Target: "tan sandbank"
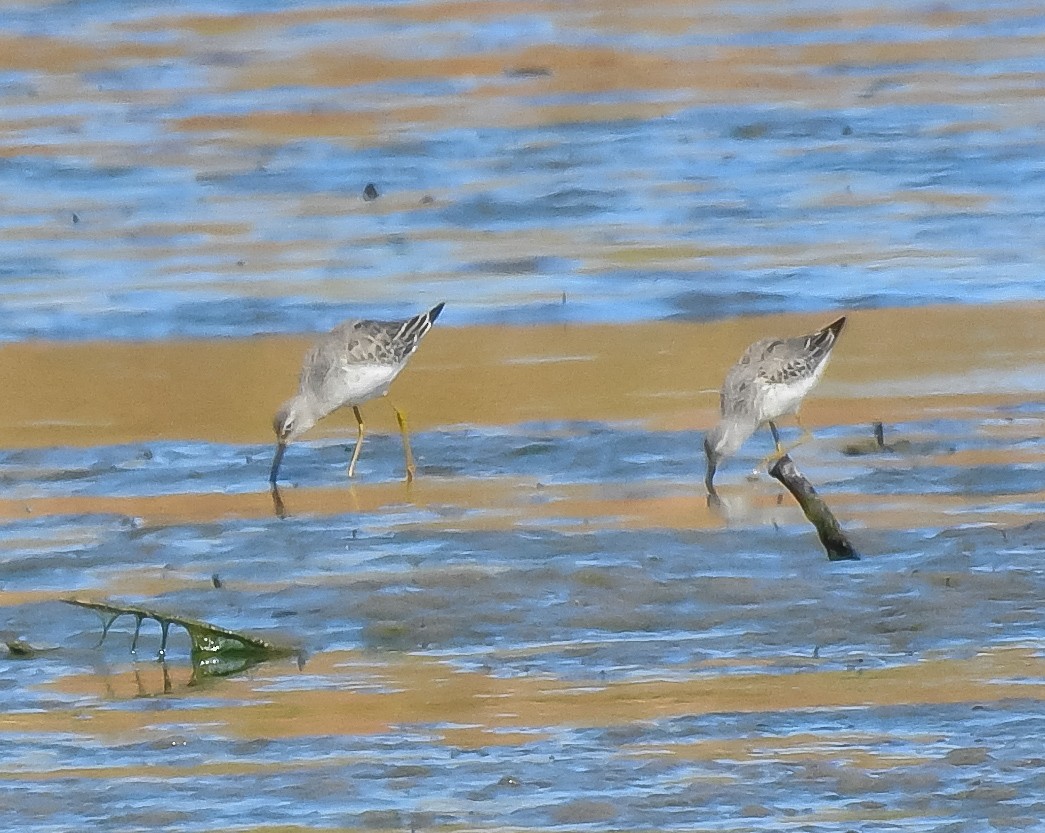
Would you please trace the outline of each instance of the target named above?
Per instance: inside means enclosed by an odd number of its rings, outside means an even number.
[[[721,377],[749,341],[768,335],[798,334],[828,322],[835,313],[748,318],[706,323],[664,322],[629,324],[453,327],[453,301],[394,386],[389,397],[406,411],[414,430],[459,425],[508,425],[535,420],[633,421],[650,429],[704,429],[714,421]],[[294,391],[300,361],[310,336],[163,342],[12,343],[0,346],[0,386],[6,397],[0,423],[0,446],[7,448],[102,445],[179,439],[235,443],[263,443],[272,440],[271,417],[280,402]],[[823,382],[802,409],[809,425],[904,420],[1036,398],[1045,378],[1045,303],[1012,305],[927,307],[853,312]],[[371,430],[394,431],[392,410],[376,401],[362,409]],[[351,414],[330,417],[309,436],[353,435]]]
[[[258,680],[252,677],[229,678],[207,692],[214,707],[204,714],[227,737],[272,738],[338,734],[349,736],[380,734],[408,722],[450,725],[440,730],[447,745],[469,747],[518,742],[518,736],[501,737],[503,731],[615,725],[699,714],[936,703],[996,703],[1009,698],[1041,698],[1045,691],[1041,678],[1045,663],[1031,648],[1015,647],[981,652],[969,659],[925,658],[911,664],[854,671],[826,669],[815,659],[789,673],[733,671],[721,665],[705,669],[697,662],[692,669],[722,672],[711,676],[696,674],[682,679],[609,682],[530,676],[499,677],[457,668],[435,658],[398,655],[380,658],[356,652],[325,652],[309,659],[310,674],[359,680],[357,687],[268,688],[260,700],[256,695]],[[194,725],[202,719],[195,693],[186,713],[173,698],[164,711],[112,709],[107,702],[160,693],[168,682],[175,694],[197,692],[187,686],[187,668],[167,672],[159,666],[138,664],[111,674],[66,675],[53,688],[74,698],[71,709],[10,714],[0,728],[4,732],[66,732],[98,738],[136,738],[151,727],[181,722]],[[701,751],[690,745],[677,750],[684,757],[702,757]],[[100,708],[80,706],[80,702],[100,699]],[[712,742],[706,752],[721,751],[720,742]]]

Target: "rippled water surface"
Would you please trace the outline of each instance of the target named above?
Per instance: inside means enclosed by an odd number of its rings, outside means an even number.
[[[0,326],[4,339],[229,335],[322,329],[354,311],[397,312],[406,297],[454,301],[456,321],[619,320],[669,316],[700,319],[738,313],[1041,298],[1044,15],[1035,3],[650,3],[438,3],[271,5],[242,2],[221,9],[191,4],[8,4],[0,15],[0,103],[6,124],[0,138],[0,258],[5,298]],[[367,183],[377,186],[377,200],[362,199]]]
[[[1043,263],[1045,12],[1034,3],[438,2],[244,3],[7,3],[0,11],[0,624],[0,809],[12,830],[435,830],[980,831],[1040,829],[1045,812],[1043,600],[1045,596],[1045,285]],[[830,564],[796,505],[767,475],[748,476],[771,445],[758,435],[720,471],[721,506],[705,501],[700,434],[714,419],[721,374],[754,337],[807,332],[840,310],[851,317],[828,373],[802,413],[816,434],[793,457],[837,513],[863,559]],[[400,441],[386,404],[364,405],[369,431],[355,480],[344,477],[355,422],[331,419],[287,452],[278,493],[268,491],[272,411],[292,389],[306,337],[352,315],[401,316],[441,301],[448,307],[391,393],[410,415],[419,477],[405,485]],[[222,678],[192,667],[187,635],[175,628],[162,663],[158,625],[148,620],[132,654],[133,619],[118,619],[101,644],[102,621],[61,601],[71,595],[149,606],[289,644],[295,654]]]

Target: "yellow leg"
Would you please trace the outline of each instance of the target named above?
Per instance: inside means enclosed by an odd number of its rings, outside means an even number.
[[[779,456],[783,456],[789,453],[797,447],[812,439],[814,435],[802,424],[797,411],[794,416],[796,424],[801,429],[801,434],[797,440],[782,450]]]
[[[799,446],[813,438],[812,434],[801,422],[796,412],[794,421],[801,430],[801,436],[794,442],[785,446],[781,443],[778,428],[772,420],[768,424],[774,439],[775,449],[763,457],[755,467],[754,472],[759,472],[772,462],[788,454]]]
[[[405,415],[393,405],[392,405],[402,436],[406,469],[406,481],[410,482],[414,479],[416,472],[416,468],[411,448],[408,428]]]
[[[781,444],[779,434],[777,427],[773,421],[769,421],[768,424],[774,440],[775,449],[771,452],[763,457],[756,465],[752,473],[752,477],[761,472],[762,469],[768,465],[770,461],[774,461],[787,453],[787,452]]]
[[[791,453],[794,449],[813,438],[812,433],[802,424],[796,412],[795,417],[796,424],[801,430],[801,435],[796,441],[786,446],[781,444],[778,431],[774,422],[769,422],[768,424],[773,435],[775,444],[775,450],[761,459],[755,470],[758,471],[765,467],[771,462]]]
[[[353,406],[353,411],[356,418],[358,427],[357,436],[357,440],[348,469],[348,477],[351,478],[354,476],[354,470],[360,453],[365,431],[363,421],[358,406]]]

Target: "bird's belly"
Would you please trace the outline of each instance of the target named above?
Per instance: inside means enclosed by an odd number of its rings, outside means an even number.
[[[773,420],[785,415],[795,413],[803,399],[815,385],[817,381],[816,375],[787,385],[779,384],[767,385],[763,392],[760,411],[761,421]]]
[[[332,404],[336,403],[335,407],[359,405],[372,399],[386,394],[390,385],[401,370],[401,366],[389,366],[370,364],[354,366],[346,369],[328,384],[325,399]]]

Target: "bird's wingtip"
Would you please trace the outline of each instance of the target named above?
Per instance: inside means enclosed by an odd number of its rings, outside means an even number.
[[[429,310],[428,315],[431,322],[434,322],[438,317],[442,311],[445,305],[445,302],[440,302]]]

